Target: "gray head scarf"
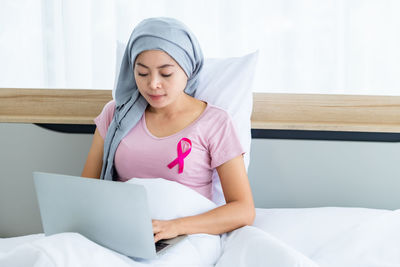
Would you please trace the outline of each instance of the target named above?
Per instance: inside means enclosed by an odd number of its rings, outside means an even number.
[[[134,76],[134,64],[137,56],[142,52],[148,50],[160,50],[166,52],[177,62],[187,75],[188,79],[185,92],[193,97],[197,87],[199,74],[202,68],[204,59],[200,46],[196,38],[186,26],[178,20],[170,18],[150,18],[143,21],[136,26],[131,35],[123,56],[119,75],[115,93],[115,99],[116,105],[113,119],[108,129],[104,142],[104,148],[103,163],[101,175],[100,179],[111,180],[116,180],[116,173],[114,165],[114,159],[115,153],[120,142],[133,127],[135,126],[142,116],[148,104],[144,97],[139,93]]]

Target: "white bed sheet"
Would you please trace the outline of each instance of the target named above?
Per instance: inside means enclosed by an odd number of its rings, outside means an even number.
[[[400,210],[390,211],[392,210],[357,208],[322,207],[324,208],[290,209],[257,209],[257,217],[253,225],[275,237],[313,261],[322,267],[394,267],[400,266]]]
[[[319,267],[303,255],[272,236],[255,227],[247,226],[232,232],[222,238],[223,246],[225,251],[215,265],[204,262],[199,262],[197,255],[182,252],[179,248],[157,261],[148,262],[136,259],[134,260],[98,245],[76,233],[66,233],[49,236],[36,235],[4,239],[0,239],[0,246],[3,251],[0,252],[0,266],[14,267],[25,266],[46,267],[65,266],[82,267],[92,266],[101,267],[110,266],[125,267],[148,266],[171,266],[226,267],[239,266],[290,267],[294,266],[303,267]],[[209,247],[204,247],[204,250],[214,251]],[[185,250],[185,244],[181,247]]]
[[[257,214],[254,226],[241,228],[230,233],[221,239],[223,251],[215,266],[221,267],[230,266],[255,266],[288,267],[292,266],[317,267],[379,267],[400,266],[400,211],[354,208],[343,208],[327,207],[325,208],[293,209],[257,209]],[[12,238],[0,239],[0,266],[35,266],[39,267],[58,266],[150,266],[132,260],[124,256],[102,247],[77,234],[69,233],[46,237],[41,234]],[[214,266],[209,264],[198,264],[193,266]]]
[[[305,255],[310,257],[323,245],[342,233],[347,231],[367,221],[392,212],[391,210],[378,209],[356,208],[330,207],[322,207],[320,208],[269,209],[256,209],[256,218],[253,225],[274,236]]]

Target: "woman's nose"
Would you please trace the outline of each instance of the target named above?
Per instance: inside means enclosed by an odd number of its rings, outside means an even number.
[[[150,78],[150,85],[149,83],[150,88],[155,89],[159,88],[161,87],[160,80],[158,76],[159,75],[151,75]]]

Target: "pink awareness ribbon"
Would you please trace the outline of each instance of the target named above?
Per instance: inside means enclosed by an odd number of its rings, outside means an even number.
[[[179,164],[179,171],[177,172],[181,173],[183,172],[184,164],[184,158],[189,155],[189,154],[191,151],[192,145],[191,141],[187,138],[183,138],[178,142],[177,147],[177,151],[178,155],[177,158],[170,163],[169,162],[168,166],[170,169],[174,167],[177,164]],[[182,152],[182,143],[183,141],[187,142],[189,144],[189,148],[184,152]]]

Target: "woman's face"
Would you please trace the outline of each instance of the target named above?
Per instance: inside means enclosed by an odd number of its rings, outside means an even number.
[[[166,53],[159,50],[149,50],[143,52],[138,55],[135,62],[134,71],[135,78],[139,91],[152,107],[157,108],[161,108],[173,103],[183,93],[187,83],[187,78],[186,74],[181,67],[177,64],[175,60]]]

